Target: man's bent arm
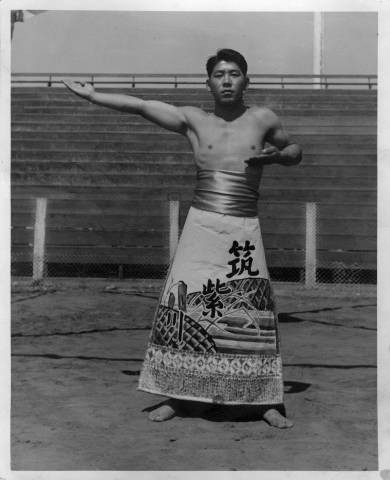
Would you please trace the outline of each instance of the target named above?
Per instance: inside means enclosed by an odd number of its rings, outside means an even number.
[[[280,150],[280,159],[276,162],[286,166],[294,165],[299,164],[302,158],[302,149],[298,144],[294,143],[289,143],[288,145]]]
[[[163,102],[148,100],[144,100],[137,97],[121,94],[117,94],[96,92],[91,85],[81,85],[74,82],[64,82],[68,89],[77,95],[93,103],[98,105],[133,114],[138,114],[164,128],[180,133],[185,134],[188,126],[186,117],[182,108],[177,107]]]
[[[269,130],[265,139],[269,143],[274,146],[264,149],[259,158],[263,157],[266,163],[276,163],[287,166],[296,165],[302,160],[302,150],[299,145],[291,141],[290,137],[284,130],[279,119],[270,109],[266,112],[269,125]]]

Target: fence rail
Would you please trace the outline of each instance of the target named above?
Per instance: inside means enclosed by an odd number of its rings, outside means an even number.
[[[164,86],[172,86],[176,89],[180,86],[197,85],[204,85],[206,78],[205,74],[170,74],[136,73],[130,74],[84,73],[12,73],[11,78],[12,86],[42,85],[50,87],[54,85],[60,85],[64,79],[76,78],[90,83],[94,85],[105,85],[130,86],[134,88],[141,85]],[[280,88],[306,86],[315,88],[344,87],[362,87],[372,89],[377,86],[377,75],[371,74],[356,75],[352,74],[329,74],[323,75],[301,74],[250,74],[251,87],[262,86],[276,87]]]
[[[58,200],[39,198],[14,202],[12,229],[12,265],[19,270],[21,264],[32,264],[32,276],[35,281],[51,275],[49,271],[55,268],[73,270],[71,275],[93,265],[100,271],[107,268],[112,273],[117,268],[121,279],[124,275],[124,269],[131,269],[130,276],[138,275],[137,269],[148,277],[159,276],[167,267],[175,252],[178,242],[183,211],[187,209],[178,196],[171,194],[163,207],[165,215],[147,231],[134,221],[128,222],[128,212],[124,223],[123,208],[118,210],[118,205],[100,204],[93,207],[93,202],[83,206],[79,218],[72,213],[74,206],[67,206]],[[263,231],[269,266],[283,282],[293,275],[296,281],[304,282],[307,287],[313,287],[320,283],[374,283],[374,271],[375,247],[367,236],[363,236],[360,251],[356,251],[356,245],[347,242],[345,232],[329,228],[324,220],[326,216],[326,208],[315,203],[297,204],[292,219],[296,232],[293,236],[288,228],[275,228],[279,224],[284,208],[273,208],[273,220],[268,218],[271,210],[264,216]],[[61,217],[74,219],[67,221],[59,218],[58,212],[62,212]],[[288,227],[288,219],[284,218],[284,223]],[[91,215],[91,211],[100,214],[96,215]]]

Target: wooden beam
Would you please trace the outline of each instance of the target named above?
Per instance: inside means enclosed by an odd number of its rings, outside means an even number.
[[[316,253],[317,247],[316,243],[317,229],[317,208],[316,203],[311,203],[306,203],[306,237],[305,260],[305,283],[306,287],[310,288],[315,286],[316,282],[317,257]]]
[[[33,261],[33,280],[39,280],[43,279],[44,274],[45,254],[45,244],[46,222],[47,202],[47,198],[36,198],[36,211],[35,215],[34,236]]]

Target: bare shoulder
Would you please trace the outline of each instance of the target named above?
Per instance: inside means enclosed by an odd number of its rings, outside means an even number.
[[[179,107],[179,108],[186,119],[186,121],[189,127],[196,130],[200,125],[204,124],[205,119],[208,117],[208,114],[203,110],[201,108],[189,106],[182,106],[184,107]]]
[[[257,119],[271,127],[276,125],[279,123],[279,119],[277,115],[270,108],[262,106],[254,106],[249,109],[249,110]]]
[[[182,106],[184,107],[179,107],[179,108],[187,118],[191,119],[192,118],[201,118],[208,115],[207,114],[206,112],[200,108],[191,106]]]

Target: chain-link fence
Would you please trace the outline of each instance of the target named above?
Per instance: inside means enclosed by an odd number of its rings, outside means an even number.
[[[182,201],[176,196],[158,202],[158,208],[149,202],[149,210],[140,210],[140,205],[123,204],[117,201],[105,201],[104,210],[98,202],[93,209],[90,203],[76,201],[78,214],[74,213],[69,202],[49,199],[15,201],[13,210],[11,272],[13,276],[30,276],[36,279],[51,277],[83,277],[159,279],[165,277],[189,208],[189,201]],[[281,208],[277,203],[268,205],[260,219],[267,261],[271,277],[275,281],[303,283],[310,287],[326,284],[376,284],[376,230],[372,214],[375,208],[361,212],[360,218],[352,211],[354,207],[320,205],[312,203],[303,203]]]

